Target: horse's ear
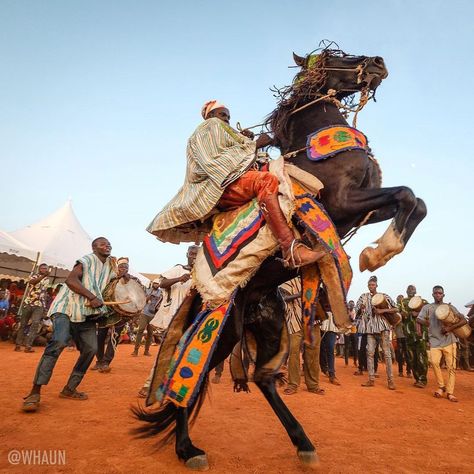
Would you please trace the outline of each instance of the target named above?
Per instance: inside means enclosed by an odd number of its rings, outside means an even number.
[[[300,67],[304,67],[306,62],[306,58],[298,56],[298,55],[293,52],[293,58],[296,65]]]

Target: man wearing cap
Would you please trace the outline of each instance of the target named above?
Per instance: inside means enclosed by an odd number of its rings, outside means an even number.
[[[356,316],[359,316],[358,325],[358,333],[367,334],[367,365],[369,377],[368,381],[361,385],[365,387],[373,387],[375,384],[375,369],[374,360],[377,344],[381,342],[384,353],[388,387],[391,391],[396,389],[393,379],[392,358],[390,335],[391,326],[382,314],[391,313],[395,313],[398,311],[395,303],[389,295],[383,294],[390,307],[386,309],[380,309],[372,306],[372,298],[377,292],[377,276],[371,276],[368,282],[368,286],[369,292],[361,295],[356,305]]]
[[[205,221],[217,207],[221,210],[234,209],[256,198],[265,217],[266,222],[279,242],[285,263],[291,267],[303,266],[319,260],[326,252],[311,250],[296,239],[280,207],[278,199],[278,178],[270,173],[254,169],[257,150],[271,144],[271,138],[265,134],[260,135],[256,141],[252,141],[253,135],[248,129],[240,132],[230,127],[230,112],[224,104],[214,100],[206,103],[200,112],[204,120],[189,139],[187,147],[187,170],[184,184],[178,193],[152,221],[147,230],[162,241],[176,243],[182,242],[201,241],[210,230]]]
[[[144,356],[151,356],[149,349],[151,345],[153,336],[153,328],[150,323],[158,310],[162,300],[162,291],[159,286],[160,278],[156,278],[153,282],[151,288],[147,290],[146,304],[141,315],[140,316],[138,322],[138,330],[137,332],[134,350],[131,356],[138,356],[138,354],[144,332],[146,328],[147,334],[145,342]]]
[[[90,370],[97,370],[101,373],[107,373],[111,371],[110,365],[115,355],[120,339],[121,334],[126,322],[121,316],[121,315],[110,309],[108,319],[111,323],[106,327],[99,327],[97,331],[97,341],[98,345],[97,354],[97,364]],[[117,261],[117,276],[110,281],[121,278],[126,282],[132,279],[136,280],[141,285],[140,281],[135,277],[129,274],[129,259],[126,257],[120,257]],[[108,335],[110,335],[107,345],[107,347],[105,347],[106,340]],[[114,324],[112,323],[118,321]]]
[[[109,241],[102,236],[93,240],[92,245],[93,252],[79,259],[70,273],[65,283],[50,307],[48,314],[53,322],[53,337],[46,347],[42,357],[38,365],[30,394],[24,400],[22,410],[28,412],[35,411],[39,408],[41,387],[48,384],[59,356],[72,339],[79,350],[80,354],[67,383],[59,394],[61,398],[84,400],[88,398],[86,393],[77,391],[77,387],[81,382],[97,351],[96,318],[107,314],[107,309],[102,300],[102,292],[111,279],[115,276],[115,259],[110,256],[112,247]]]

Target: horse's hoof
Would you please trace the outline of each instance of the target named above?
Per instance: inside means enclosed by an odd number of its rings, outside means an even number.
[[[198,471],[205,471],[209,470],[209,466],[207,456],[206,454],[202,454],[191,458],[186,461],[185,465],[188,469]]]
[[[378,251],[378,248],[366,247],[361,253],[359,257],[359,270],[362,272],[366,270],[373,271],[378,268],[384,264],[380,262],[381,258]]]
[[[370,250],[374,249],[370,247],[366,247],[360,254],[359,259],[359,268],[360,272],[362,272],[368,269],[369,265],[369,256],[368,254]]]
[[[309,468],[313,469],[318,467],[320,463],[319,457],[318,456],[315,451],[297,451],[297,454],[299,459],[302,463],[304,465]]]

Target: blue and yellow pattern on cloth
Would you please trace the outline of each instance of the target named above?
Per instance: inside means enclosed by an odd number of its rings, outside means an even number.
[[[337,126],[331,126],[323,128],[309,135],[307,139],[307,157],[312,161],[324,160],[340,152],[358,149],[368,151],[368,141],[365,135],[358,130],[352,127],[344,125]]]
[[[169,401],[178,406],[185,407],[190,406],[199,392],[200,387],[220,335],[232,307],[232,299],[231,301],[213,310],[206,309],[200,312],[193,323],[185,332],[177,345],[166,375],[157,390],[155,395],[157,401],[162,402]]]

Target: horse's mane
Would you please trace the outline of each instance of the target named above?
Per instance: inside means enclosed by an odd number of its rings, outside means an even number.
[[[326,82],[327,76],[326,64],[329,57],[345,57],[349,56],[344,51],[340,50],[335,42],[321,42],[319,48],[313,51],[306,56],[306,63],[302,69],[295,77],[291,85],[278,88],[275,85],[271,90],[277,99],[277,107],[266,117],[265,122],[266,128],[274,133],[274,145],[280,147],[283,145],[282,141],[287,135],[287,126],[289,118],[294,110],[310,100],[322,95],[321,89]],[[315,58],[311,64],[307,64],[310,58]]]

